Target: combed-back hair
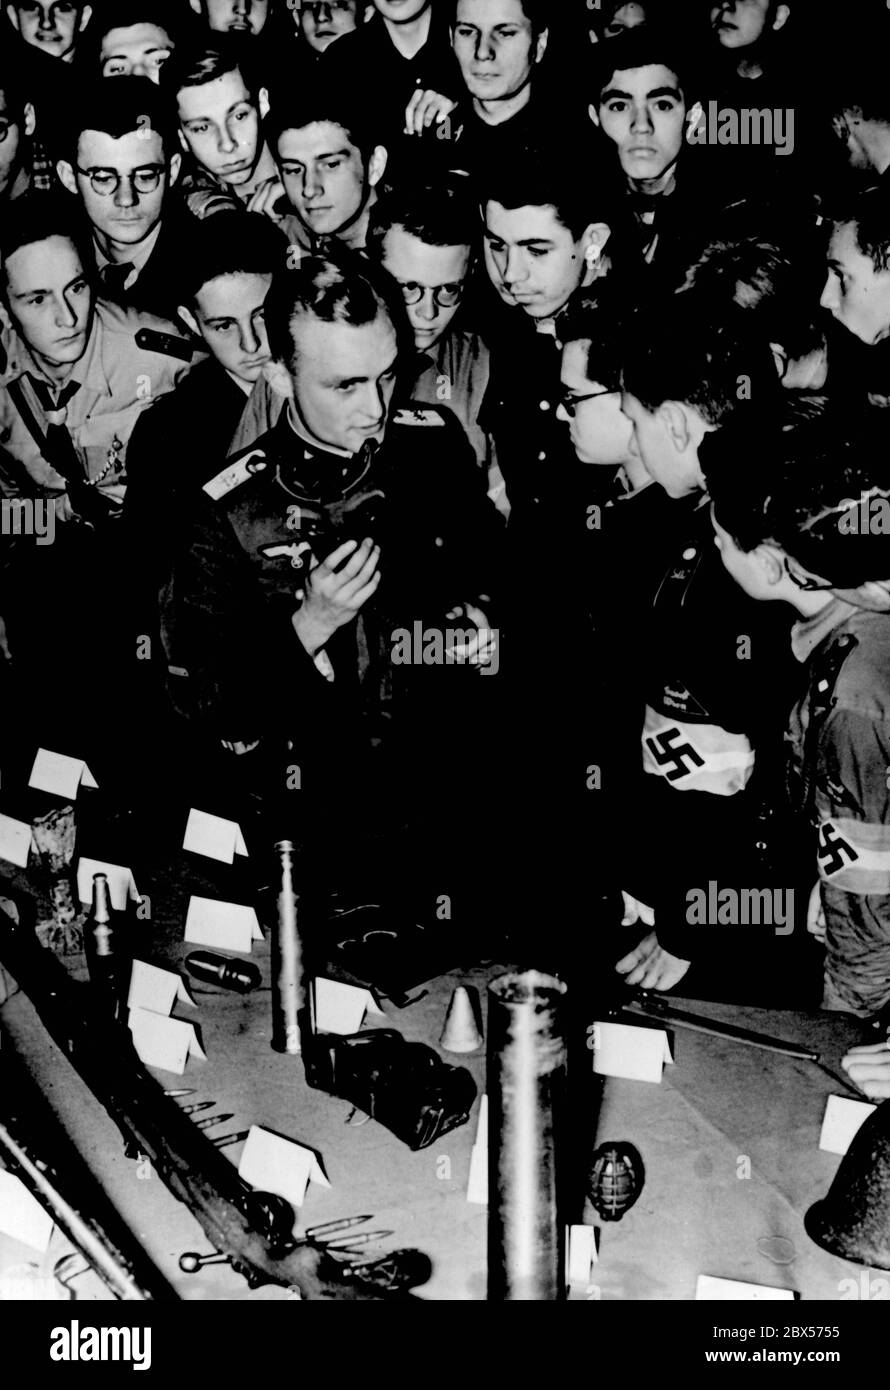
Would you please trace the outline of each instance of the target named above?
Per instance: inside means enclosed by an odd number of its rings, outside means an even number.
[[[325,257],[303,256],[295,267],[282,270],[276,275],[267,300],[265,317],[270,346],[275,358],[290,368],[295,363],[294,322],[305,316],[313,317],[324,323],[339,323],[359,327],[374,323],[381,313],[390,319],[396,331],[400,354],[413,341],[402,297],[395,283],[381,268],[354,252],[340,250]]]
[[[5,266],[13,254],[23,247],[57,237],[62,237],[72,242],[81,255],[85,273],[89,275],[90,263],[86,250],[82,219],[77,216],[73,202],[55,193],[32,190],[7,204],[0,220],[0,267]]]
[[[478,210],[467,186],[467,180],[456,175],[435,184],[406,183],[382,194],[372,209],[367,238],[368,251],[380,258],[386,236],[392,229],[397,227],[427,245],[437,247],[476,246],[481,238]]]
[[[708,484],[718,521],[743,551],[750,552],[765,543],[775,544],[809,573],[822,579],[833,589],[854,589],[867,582],[890,580],[890,545],[882,529],[860,525],[873,499],[890,500],[890,411],[870,406],[858,418],[827,403],[821,411],[787,429],[761,438],[759,451],[742,456],[738,440],[727,431],[720,443],[719,457],[708,470]]]
[[[483,210],[488,202],[496,202],[509,211],[528,206],[553,208],[559,223],[570,231],[575,240],[579,240],[586,228],[593,223],[609,223],[614,205],[606,190],[606,181],[598,179],[594,170],[585,171],[585,177],[581,178],[560,161],[532,159],[528,161],[508,161],[497,167],[490,166],[475,182],[478,197]]]
[[[80,136],[85,130],[94,130],[118,139],[133,132],[154,131],[160,135],[168,158],[178,150],[175,117],[169,96],[148,78],[139,76],[122,76],[114,78],[98,78],[85,85],[67,123],[65,157],[74,167],[78,161],[77,153]]]
[[[183,88],[203,86],[231,72],[239,71],[248,90],[255,97],[263,84],[250,51],[235,35],[214,35],[212,40],[201,37],[179,47],[160,70],[160,86],[174,99]]]
[[[676,76],[687,109],[691,108],[696,98],[697,79],[693,66],[678,48],[670,33],[657,23],[646,23],[598,45],[593,49],[591,94],[594,104],[598,106],[603,92],[611,86],[615,73],[651,66],[664,66]]]
[[[856,242],[861,252],[871,260],[875,270],[881,272],[890,269],[890,190],[880,183],[839,202],[828,211],[829,220],[836,226],[851,224],[856,228]]]
[[[818,297],[816,287],[808,282],[806,269],[773,242],[752,236],[733,241],[717,240],[709,243],[688,272],[684,290],[691,289],[710,298],[718,314],[735,305],[751,315],[752,328],[767,342],[779,344],[794,359],[805,357],[823,345],[824,334],[819,322]]]
[[[367,162],[379,141],[377,125],[374,113],[361,110],[352,94],[342,91],[326,80],[314,76],[286,92],[280,87],[274,88],[269,116],[266,120],[266,137],[273,152],[277,152],[278,141],[282,133],[289,130],[299,130],[316,123],[330,123],[341,127]]]
[[[274,274],[285,266],[287,249],[285,238],[269,219],[261,215],[237,211],[224,211],[196,223],[191,233],[189,253],[180,276],[181,291],[192,302],[204,285],[221,276],[239,274]]]
[[[707,297],[688,291],[654,300],[640,310],[625,349],[622,386],[652,413],[667,401],[694,407],[708,424],[718,427],[740,412],[768,419],[779,406],[781,391],[770,346],[761,336],[753,334],[740,309],[734,308],[718,315]]]

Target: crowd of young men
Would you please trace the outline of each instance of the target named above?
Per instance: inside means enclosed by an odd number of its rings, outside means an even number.
[[[208,782],[233,813],[309,843],[333,894],[390,895],[409,881],[412,913],[447,900],[487,945],[502,932],[538,966],[579,957],[632,987],[754,993],[874,1019],[890,1006],[890,513],[890,187],[890,96],[879,62],[890,28],[881,0],[856,0],[843,19],[814,0],[663,0],[591,6],[579,0],[116,0],[95,4],[9,2],[0,61],[0,686],[7,708],[3,756],[23,764],[39,744],[85,757],[122,812],[185,797]],[[869,1095],[890,1095],[890,1050],[882,1042],[844,1062]],[[796,904],[790,930],[769,914],[778,899]]]

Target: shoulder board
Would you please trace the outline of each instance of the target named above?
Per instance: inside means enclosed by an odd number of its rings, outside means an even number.
[[[199,344],[168,332],[142,327],[135,333],[135,343],[141,349],[177,358],[188,363],[199,349]]]
[[[254,449],[231,463],[220,473],[203,485],[203,491],[215,501],[220,500],[256,474],[262,472],[269,466],[264,451],[258,449]]]
[[[445,420],[439,412],[419,406],[417,407],[400,409],[395,412],[393,423],[397,425],[428,427],[445,427]]]

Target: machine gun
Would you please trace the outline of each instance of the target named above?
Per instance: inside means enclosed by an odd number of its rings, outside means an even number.
[[[213,1245],[254,1288],[272,1282],[298,1291],[303,1299],[331,1301],[372,1301],[409,1298],[409,1287],[424,1283],[430,1275],[430,1261],[418,1251],[398,1251],[374,1263],[351,1264],[312,1241],[293,1236],[295,1216],[291,1204],[277,1195],[255,1191],[242,1180],[229,1160],[191,1121],[142,1066],[126,1027],[97,1015],[83,996],[89,991],[76,983],[53,953],[39,945],[32,932],[16,923],[0,908],[0,962],[30,1000],[47,1031],[122,1132],[129,1156],[146,1155],[172,1194],[189,1207]]]

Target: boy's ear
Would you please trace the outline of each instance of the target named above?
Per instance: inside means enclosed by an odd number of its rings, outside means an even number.
[[[657,417],[661,420],[670,439],[678,453],[685,453],[691,442],[692,437],[687,416],[681,404],[676,402],[667,401],[662,404],[656,413]]]
[[[767,545],[761,545],[755,549],[754,554],[768,584],[773,587],[781,583],[785,576],[785,570],[782,556],[773,548]]]
[[[190,6],[192,10],[196,15],[201,16],[202,13],[201,0],[189,0]]]
[[[686,133],[687,139],[691,141],[693,136],[693,132],[697,131],[703,117],[703,107],[701,103],[697,101],[686,114]]]
[[[58,160],[56,167],[57,175],[64,188],[70,193],[75,194],[78,192],[75,174],[71,164],[65,160]]]
[[[582,237],[582,242],[584,258],[591,267],[597,264],[610,237],[611,233],[610,227],[604,223],[593,223],[586,228]]]
[[[546,51],[549,38],[549,30],[545,28],[538,36],[536,41],[534,59],[536,63],[540,63]]]
[[[592,102],[588,107],[588,114],[593,124],[599,129],[600,123],[597,106]]]
[[[17,11],[14,5],[10,4],[5,6],[8,19],[12,27],[19,33],[20,29]]]
[[[259,90],[258,97],[258,109],[261,121],[265,119],[269,112],[270,106],[269,96],[267,88],[264,87]]]
[[[84,5],[82,9],[78,29],[79,34],[84,30],[92,15],[92,6],[88,5]]]
[[[171,187],[176,183],[180,172],[182,159],[180,154],[177,152],[171,155],[169,163],[169,183]]]
[[[177,309],[178,315],[191,331],[197,338],[201,337],[200,331],[196,320],[192,312],[181,304]]]
[[[290,374],[282,364],[273,359],[263,368],[263,375],[275,394],[286,399],[292,399],[294,393],[292,380]]]
[[[373,151],[368,168],[368,185],[373,188],[382,178],[388,162],[388,151],[384,146],[378,145]]]
[[[789,18],[791,13],[790,6],[786,4],[779,4],[776,11],[772,26],[773,31],[776,32],[783,28]]]
[[[36,117],[34,107],[31,103],[26,103],[24,107],[24,133],[26,137],[31,137],[34,133],[36,126]]]

